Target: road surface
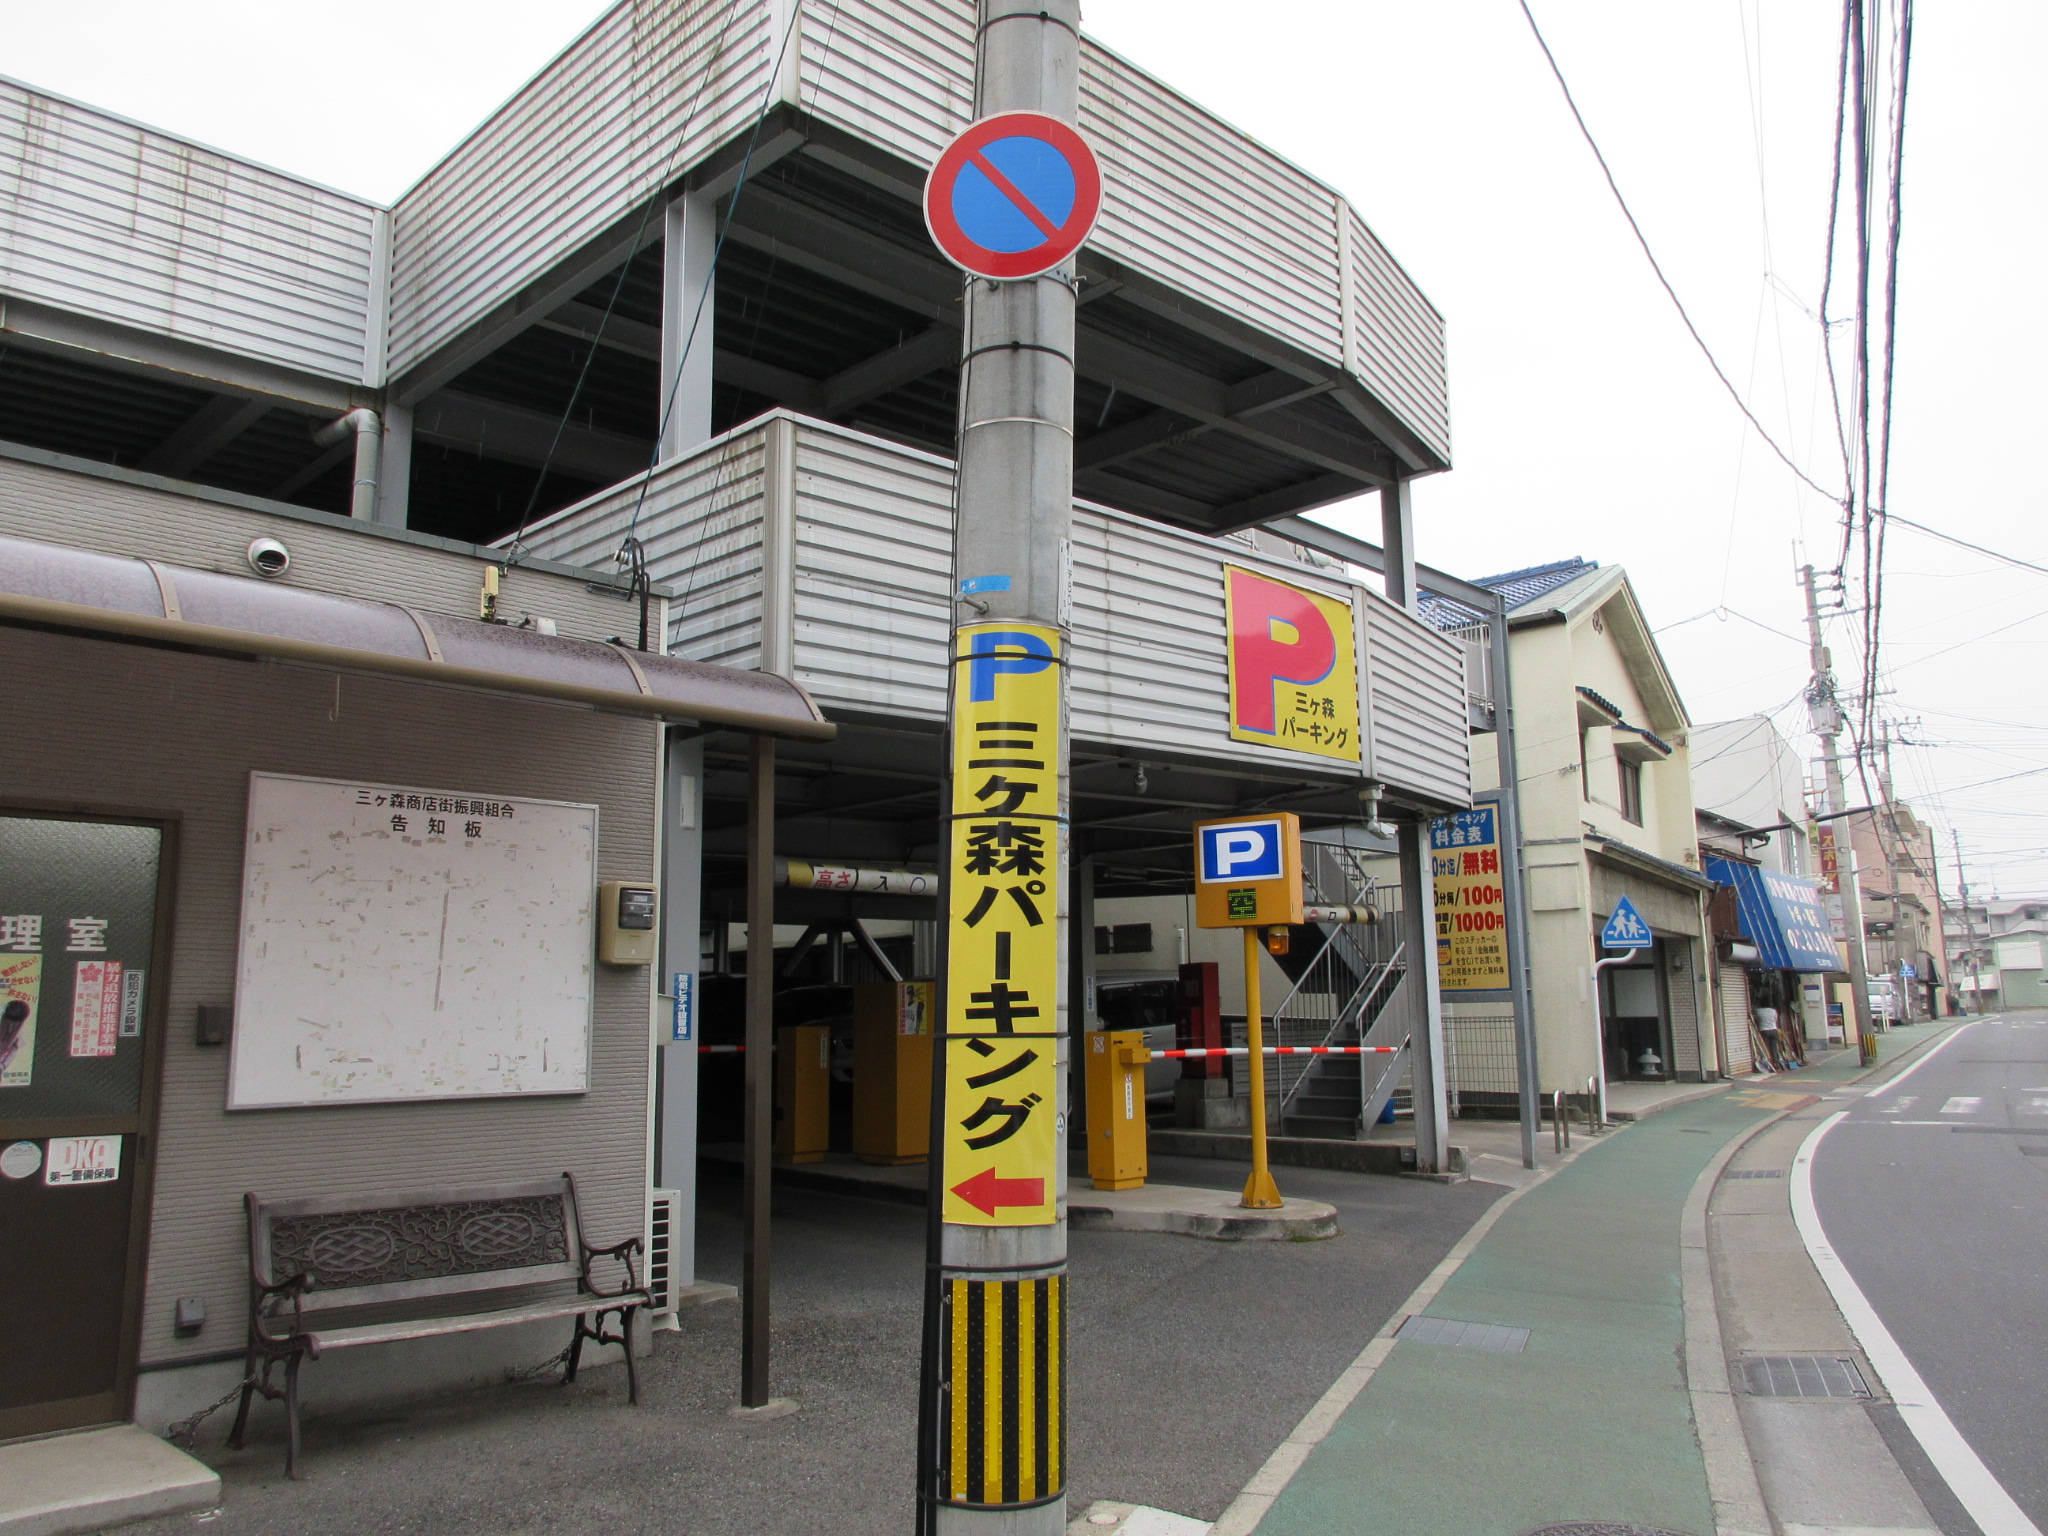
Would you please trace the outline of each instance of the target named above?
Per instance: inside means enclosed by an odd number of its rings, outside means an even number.
[[[1813,1198],[1828,1240],[1961,1434],[2020,1508],[2048,1532],[2048,1211],[2048,1016],[2021,1014],[1969,1024],[1894,1088],[1878,1088],[1854,1105],[1821,1143],[1813,1163]]]

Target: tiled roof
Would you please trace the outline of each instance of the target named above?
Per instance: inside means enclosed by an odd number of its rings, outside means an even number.
[[[1473,584],[1501,594],[1506,598],[1511,611],[1538,600],[1590,571],[1598,569],[1598,563],[1576,557],[1479,579]],[[1447,630],[1480,622],[1485,618],[1462,605],[1430,593],[1423,593],[1420,603],[1423,618],[1437,628]]]

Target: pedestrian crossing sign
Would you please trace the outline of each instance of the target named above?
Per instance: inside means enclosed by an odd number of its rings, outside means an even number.
[[[1602,932],[1600,940],[1602,947],[1610,949],[1646,949],[1652,947],[1653,936],[1650,928],[1627,897],[1620,897]]]

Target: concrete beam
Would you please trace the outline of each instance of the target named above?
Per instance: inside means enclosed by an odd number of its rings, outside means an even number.
[[[563,427],[557,415],[443,389],[414,407],[414,438],[476,451],[491,458],[538,467],[547,461],[553,468],[609,485],[645,471],[651,459],[653,443],[625,435],[572,424]]]
[[[182,479],[261,419],[271,408],[270,401],[219,394],[171,432],[134,465],[138,471]]]

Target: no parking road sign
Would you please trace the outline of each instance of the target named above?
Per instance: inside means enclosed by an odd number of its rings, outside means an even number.
[[[943,151],[927,179],[924,203],[927,225],[937,245],[952,261],[974,275],[995,279],[1022,279],[1045,273],[1073,256],[1093,230],[1101,205],[1101,175],[1092,150],[1068,124],[1036,111],[1000,112],[970,125]]]

